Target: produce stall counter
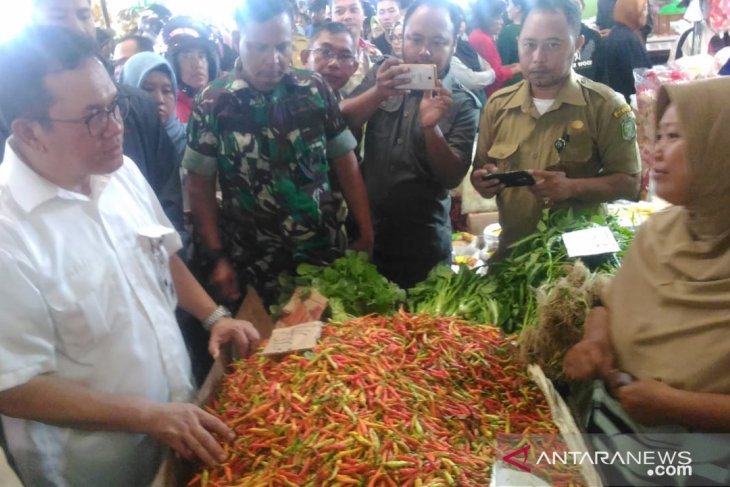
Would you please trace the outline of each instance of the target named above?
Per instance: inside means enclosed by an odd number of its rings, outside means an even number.
[[[413,315],[401,311],[390,317],[374,315],[325,326],[319,345],[312,351],[273,360],[260,355],[236,363],[220,379],[209,408],[238,433],[237,439],[226,447],[230,460],[216,469],[200,468],[181,480],[179,469],[157,485],[261,485],[302,486],[339,485],[388,486],[489,485],[493,465],[499,456],[499,435],[522,434],[561,439],[559,424],[565,429],[567,411],[554,391],[547,401],[541,387],[550,394],[545,376],[535,382],[516,358],[516,343],[494,326],[469,323],[458,319]],[[551,485],[601,485],[594,473],[573,469],[567,472],[543,472]]]

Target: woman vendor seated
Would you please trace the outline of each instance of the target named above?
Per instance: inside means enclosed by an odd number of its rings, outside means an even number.
[[[693,474],[702,480],[702,485],[730,485],[730,437],[710,433],[730,433],[730,215],[730,151],[727,140],[730,123],[730,77],[661,87],[657,109],[658,128],[653,172],[656,194],[674,206],[652,216],[638,231],[620,269],[602,296],[602,306],[594,307],[586,320],[583,339],[567,353],[564,366],[567,375],[575,379],[596,379],[584,425],[588,433],[601,433],[617,439],[622,433],[633,433],[629,441],[608,443],[617,449],[648,445],[647,434],[672,433],[672,449],[691,451]],[[647,477],[647,467],[634,469],[623,466],[620,470],[626,485],[685,485],[681,476]]]

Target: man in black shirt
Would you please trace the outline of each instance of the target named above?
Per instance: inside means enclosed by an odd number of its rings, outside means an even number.
[[[581,23],[581,30],[580,34],[584,37],[585,41],[573,63],[573,68],[576,73],[597,82],[603,82],[603,74],[604,68],[602,56],[603,52],[603,41],[599,32],[589,27],[585,23]],[[580,7],[582,13],[584,9],[584,0],[576,0],[576,4]]]
[[[373,44],[384,54],[392,54],[392,47],[387,39],[393,27],[402,17],[401,9],[398,0],[378,0],[376,15],[381,24],[384,32],[379,36],[372,39]]]

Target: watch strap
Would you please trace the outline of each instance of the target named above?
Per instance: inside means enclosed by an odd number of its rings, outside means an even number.
[[[222,318],[225,317],[231,317],[232,313],[225,306],[219,305],[202,323],[203,328],[207,331],[210,332],[214,324]]]

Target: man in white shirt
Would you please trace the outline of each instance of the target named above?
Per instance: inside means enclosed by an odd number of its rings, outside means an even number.
[[[225,460],[224,450],[216,439],[231,440],[235,435],[218,418],[187,402],[193,392],[189,359],[173,312],[177,303],[211,328],[210,351],[216,357],[222,344],[233,340],[243,356],[256,348],[259,336],[250,323],[231,319],[230,314],[213,302],[175,254],[182,244],[152,191],[135,165],[122,154],[123,119],[128,105],[97,58],[92,41],[67,29],[48,26],[32,29],[0,48],[0,110],[13,121],[0,172],[0,310],[0,409],[9,451],[25,485],[124,486],[149,484],[159,466],[166,444],[188,459],[198,458],[211,465]]]

